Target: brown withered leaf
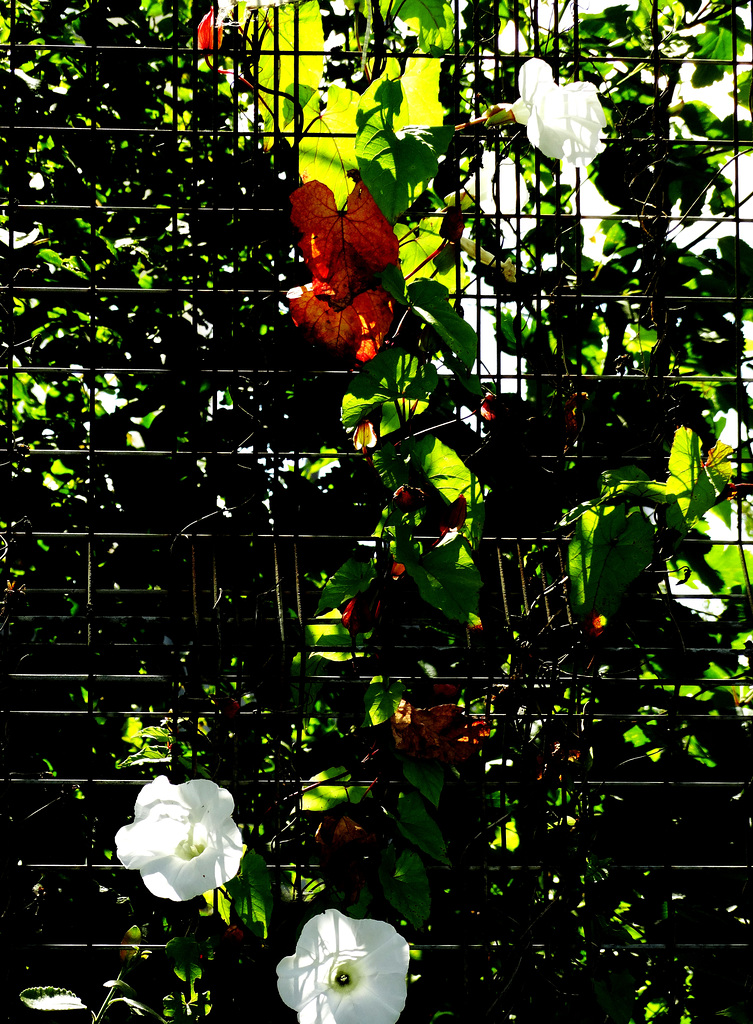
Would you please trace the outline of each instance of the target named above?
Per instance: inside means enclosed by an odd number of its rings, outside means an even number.
[[[333,193],[327,186],[317,181],[310,181],[291,194],[291,220],[301,233],[299,244],[306,263],[313,276],[313,291],[315,295],[327,298],[332,308],[341,310],[351,304],[356,296],[370,288],[375,274],[398,262],[398,242],[393,229],[362,182],[358,182],[348,198],[345,211],[338,210]]]
[[[490,734],[490,727],[486,722],[468,718],[459,706],[452,704],[444,704],[426,709],[416,708],[403,699],[390,720],[391,728],[397,749],[412,756],[422,758],[435,758],[449,764],[462,763],[470,757]]]
[[[331,353],[342,357],[350,363],[363,363],[373,358],[379,349],[391,324],[393,313],[393,302],[387,292],[379,285],[355,296],[352,303],[343,309],[335,309],[323,298],[319,298],[314,292],[314,285],[309,284],[289,290],[287,294],[293,319],[296,325],[302,328],[308,341],[324,345]]]
[[[344,891],[347,905],[355,903],[366,879],[363,869],[363,855],[377,845],[377,835],[368,831],[347,815],[338,816],[327,813],[322,819],[315,836],[316,842],[321,846],[321,868],[331,873],[336,885]]]

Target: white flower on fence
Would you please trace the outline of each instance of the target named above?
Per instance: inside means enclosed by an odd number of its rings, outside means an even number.
[[[141,789],[136,801],[134,822],[121,828],[115,838],[118,858],[127,868],[140,870],[145,886],[155,895],[177,901],[185,901],[225,883],[237,873],[242,855],[241,833],[231,817],[235,805],[230,793],[209,780],[199,779],[179,785],[172,785],[165,776],[161,776]]]
[[[601,131],[607,124],[596,87],[592,83],[578,82],[562,86],[554,84],[552,68],[542,60],[534,58],[522,65],[519,77],[521,96],[512,106],[511,112],[517,122],[526,126],[529,141],[546,156],[563,160],[577,167],[587,167],[604,147],[600,137]]]
[[[395,1024],[404,1006],[407,988],[406,980],[409,958],[409,945],[389,923],[373,920],[352,920],[336,910],[330,909],[308,921],[302,930],[294,955],[283,958],[277,968],[279,993],[285,1003],[297,1011],[300,1024]]]

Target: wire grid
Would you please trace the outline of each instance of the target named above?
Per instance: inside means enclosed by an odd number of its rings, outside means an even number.
[[[292,681],[290,668],[309,654],[301,627],[315,619],[318,583],[372,536],[379,491],[345,438],[334,456],[319,441],[336,436],[339,402],[350,375],[301,342],[282,302],[288,287],[306,279],[288,227],[288,194],[295,185],[300,126],[268,133],[201,63],[194,36],[200,12],[179,6],[149,37],[132,10],[113,17],[95,3],[79,36],[55,8],[40,39],[31,10],[13,0],[1,49],[18,93],[4,104],[6,229],[10,232],[3,291],[7,423],[3,512],[6,576],[27,594],[6,597],[3,662],[6,925],[8,984],[81,984],[89,999],[112,968],[121,935],[135,918],[149,923],[148,946],[157,951],[183,911],[155,911],[133,881],[126,907],[116,897],[128,885],[112,857],[113,835],[129,817],[145,768],[117,770],[131,725],[171,724],[174,767],[183,777],[201,759],[234,796],[249,839],[262,820],[277,884],[301,892],[320,870],[305,820],[286,824],[305,780],[340,760],[328,729],[361,724],[363,687],[375,666]],[[493,748],[445,791],[445,818],[459,820],[452,867],[432,866],[433,926],[429,933],[402,928],[422,955],[422,986],[442,994],[435,1008],[522,1020],[571,1002],[582,985],[533,992],[552,965],[573,959],[593,975],[641,963],[679,1021],[679,991],[693,971],[745,976],[750,943],[745,886],[750,877],[749,735],[745,721],[684,698],[681,687],[710,688],[708,668],[730,637],[751,619],[744,591],[724,595],[724,622],[715,634],[679,605],[667,621],[666,599],[639,588],[626,601],[632,633],[616,628],[594,654],[582,642],[566,600],[566,536],[555,523],[616,460],[655,467],[668,429],[697,408],[678,388],[669,336],[698,321],[727,319],[735,363],[709,360],[714,372],[682,372],[697,388],[733,395],[738,415],[736,479],[750,473],[745,421],[750,368],[742,345],[744,311],[752,306],[743,255],[753,236],[736,176],[732,210],[681,216],[655,198],[661,169],[682,150],[717,148],[734,160],[742,147],[737,100],[729,138],[671,138],[661,82],[674,59],[658,36],[639,58],[654,74],[654,105],[619,124],[601,159],[614,161],[616,186],[634,189],[633,214],[591,212],[576,184],[551,211],[540,200],[474,223],[477,239],[512,237],[519,282],[505,291],[497,271],[456,271],[462,309],[481,337],[481,378],[500,394],[502,429],[486,435],[472,407],[443,433],[482,478],[505,464],[516,482],[490,509],[481,553],[484,634],[452,643],[406,601],[391,636],[390,663],[421,705],[448,688],[495,725]],[[505,99],[527,53],[499,51],[500,20],[478,6],[463,13],[485,45],[441,57],[448,123],[468,120],[488,105],[490,80]],[[668,237],[693,225],[732,225],[735,294],[666,293],[662,271]],[[612,220],[645,232],[644,292],[624,297],[609,276],[585,273],[578,241]],[[717,772],[643,757],[617,764],[609,748],[628,728],[655,725],[660,713],[668,746],[698,734],[735,753]],[[558,407],[582,391],[597,423],[604,403],[651,406],[643,436],[626,436],[611,423],[603,440],[588,433],[587,419],[564,455]],[[558,806],[558,749],[584,758],[591,745],[595,762],[567,798],[584,813],[598,804],[605,826],[579,838],[576,857],[562,854],[575,824]],[[594,56],[578,54],[578,3],[573,28],[560,32],[556,10],[509,4],[509,20],[550,16],[548,59],[568,50],[576,75]],[[651,375],[625,372],[621,344],[628,322],[639,332],[654,323]],[[44,271],[17,242],[35,227],[80,273]],[[498,857],[474,833],[507,827],[512,808],[533,842]],[[641,903],[633,933],[596,927],[615,893],[625,890]],[[595,374],[580,356],[580,337],[597,314],[606,325],[603,371]],[[262,956],[268,975],[295,935],[296,901]],[[47,154],[62,167],[53,198],[28,186]],[[667,707],[652,708],[646,663],[666,671]],[[454,155],[473,169],[480,151],[478,132],[459,132]],[[309,690],[322,684],[334,696],[311,717],[304,712]],[[254,76],[242,51],[225,43],[224,66]],[[556,897],[569,871],[582,878],[579,903]],[[361,54],[341,47],[324,55],[353,74]],[[448,158],[439,178],[449,194],[462,183]],[[741,502],[732,516],[738,545],[749,544]],[[513,352],[494,342],[507,318],[517,340]],[[429,681],[414,668],[423,657],[441,666]],[[539,238],[552,242],[553,262],[537,262]],[[748,57],[727,62],[736,82],[751,65]],[[282,60],[274,31],[256,43]],[[688,541],[690,548],[730,543],[713,535]],[[227,992],[214,1003],[217,1014],[240,1005]],[[694,905],[695,919],[678,916],[679,898]],[[346,512],[337,485],[353,478]],[[117,262],[103,240],[124,241]],[[466,75],[478,84],[470,114]],[[409,1002],[405,1017],[428,1019]],[[192,755],[180,765],[181,738]]]

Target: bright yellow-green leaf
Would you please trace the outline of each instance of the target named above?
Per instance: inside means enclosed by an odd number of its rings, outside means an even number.
[[[319,112],[324,40],[319,4],[312,1],[299,6],[287,5],[274,11],[270,9],[264,17],[259,16],[259,32],[266,34],[264,50],[275,49],[275,53],[261,54],[258,63],[259,103],[267,131],[272,131],[276,124],[278,131],[287,131],[298,118],[301,125],[305,125]],[[277,35],[275,39],[275,13],[277,17]],[[303,54],[296,59],[295,52]],[[253,40],[253,31],[248,37]]]
[[[703,456],[700,437],[687,427],[681,427],[676,431],[669,459],[669,478],[667,484],[667,494],[676,494],[677,502],[668,508],[666,517],[667,525],[684,535],[712,506],[716,498],[715,490],[703,465]]]
[[[344,206],[351,187],[347,172],[356,167],[355,148],[356,116],[360,97],[350,90],[332,84],[328,89],[326,110],[317,114],[306,123],[304,134],[299,146],[299,171],[305,183],[316,179],[332,189],[338,209]]]

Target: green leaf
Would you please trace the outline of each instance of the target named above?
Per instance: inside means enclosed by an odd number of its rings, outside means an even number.
[[[306,3],[298,7],[294,5],[284,6],[265,15],[274,39],[274,48],[264,47],[258,58],[258,76],[259,92],[265,103],[259,104],[267,129],[272,131],[276,125],[279,131],[286,131],[299,117],[304,125],[319,112],[324,42],[321,14],[318,4]]]
[[[356,117],[360,96],[356,93],[333,84],[328,87],[326,110],[315,117],[308,125],[299,144],[299,172],[304,182],[315,180],[327,185],[334,194],[336,206],[339,210],[344,206],[352,186],[347,173],[356,167],[355,147]]]
[[[271,883],[268,868],[263,857],[257,853],[247,850],[243,857],[238,875],[225,884],[225,888],[232,900],[234,909],[245,926],[260,938],[266,939],[273,906]]]
[[[421,794],[435,806],[438,806],[439,801],[444,782],[444,770],[442,764],[436,760],[412,758],[395,752],[402,764],[402,768],[405,779],[418,789]]]
[[[409,226],[402,222],[395,226],[395,230],[400,240],[400,259],[402,272],[405,278],[423,279],[431,278],[445,285],[453,291],[457,288],[457,267],[460,266],[460,288],[464,287],[469,279],[462,263],[453,257],[445,264],[436,258],[437,250],[441,250],[441,256],[447,254],[446,241],[441,234],[444,223],[444,217],[423,217],[418,224]]]
[[[668,526],[683,535],[687,533],[694,523],[710,509],[716,500],[716,492],[703,465],[703,458],[700,437],[687,427],[679,427],[675,434],[669,460],[669,478],[667,484],[667,494],[675,494],[677,501],[667,510],[666,521]]]
[[[650,480],[644,472],[634,465],[603,473],[600,482],[603,497],[614,497],[619,495],[632,496],[641,502],[650,502],[658,504],[674,502],[675,497],[667,492],[667,487],[666,483]]]
[[[405,837],[434,859],[446,864],[450,863],[447,855],[445,843],[440,830],[436,823],[429,815],[420,793],[414,791],[406,794],[401,794],[398,800],[397,817],[398,828]]]
[[[421,857],[413,851],[405,850],[398,859],[393,846],[383,852],[379,869],[379,877],[386,897],[390,904],[416,928],[421,928],[430,913],[430,892],[428,879]]]
[[[592,614],[609,618],[617,608],[627,587],[649,563],[653,555],[653,528],[639,509],[634,510],[628,515],[623,504],[585,511],[577,524],[574,536],[569,545],[568,554],[572,608],[581,618]]]
[[[698,38],[698,50],[693,56],[704,61],[718,62],[709,64],[700,63],[696,65],[691,78],[691,83],[694,88],[702,88],[722,80],[727,70],[724,64],[733,58],[733,39],[731,30],[723,24],[717,22]]]
[[[324,811],[343,802],[354,804],[359,803],[367,793],[369,787],[350,784],[351,774],[342,766],[338,766],[319,773],[303,786],[307,790],[302,795],[302,807],[304,811]],[[324,783],[331,779],[337,779],[331,785],[317,784]]]
[[[331,661],[351,660],[352,655],[353,641],[348,631],[342,623],[342,614],[337,608],[318,616],[305,626],[306,644],[311,648],[317,648],[313,653]]]
[[[164,1023],[164,1018],[162,1017],[147,1005],[135,998],[124,996],[112,1000],[111,1003],[122,1002],[126,1004],[137,1011],[137,1016],[145,1016]]]
[[[468,539],[472,547],[477,547],[480,542],[483,530],[485,512],[482,488],[477,478],[464,464],[453,450],[431,435],[426,435],[419,440],[408,442],[404,447],[412,463],[441,494],[445,502],[450,506],[461,494],[466,498],[467,516],[466,520],[459,532]]]
[[[730,462],[730,456],[734,454],[734,449],[722,442],[718,441],[710,451],[704,465],[717,496],[721,493],[725,486],[731,482],[733,472],[733,468]]]
[[[396,347],[381,351],[357,374],[352,378],[350,387],[343,400],[342,421],[345,429],[352,429],[375,408],[388,402],[396,403],[407,421],[415,403],[425,401],[436,387],[438,379],[436,368],[430,363],[420,365],[419,359]]]
[[[395,71],[391,77],[400,77],[405,100],[405,105],[401,112],[404,119],[401,125],[442,125],[445,118],[445,110],[439,98],[440,62],[419,55],[409,57],[405,65],[405,69],[401,77],[399,64],[395,61]]]
[[[417,314],[432,327],[453,352],[459,356],[467,368],[471,368],[476,360],[478,349],[478,338],[474,330],[455,310],[450,304],[449,292],[445,286],[434,280],[422,279],[415,282],[408,287],[408,293],[411,304]]]
[[[349,600],[357,594],[366,590],[375,577],[376,571],[374,563],[371,559],[367,561],[351,558],[332,576],[324,588],[317,609],[317,615],[329,609],[337,608],[345,601]]]
[[[177,977],[189,985],[190,996],[189,1001],[195,1000],[195,982],[202,977],[202,969],[199,960],[202,951],[199,943],[194,937],[174,937],[167,942],[165,949],[167,956],[174,961],[174,970]]]
[[[364,696],[364,702],[366,714],[363,724],[364,726],[377,725],[391,718],[400,703],[404,689],[404,685],[401,680],[390,681],[381,676],[376,676],[372,680]]]
[[[385,290],[402,305],[406,306],[410,305],[410,301],[404,276],[399,266],[390,264],[377,276]]]
[[[87,1009],[86,1005],[72,992],[66,989],[48,986],[42,987],[27,988],[20,993],[19,997],[23,1003],[31,1009],[47,1011]]]
[[[615,1024],[630,1024],[636,993],[636,982],[631,974],[624,970],[609,974],[605,980],[594,980],[594,993],[599,1004]]]
[[[358,167],[364,182],[386,218],[393,224],[423,191],[437,173],[439,156],[444,154],[454,136],[454,130],[451,126],[429,127],[407,125],[401,115],[401,108],[407,110],[408,104],[400,82],[383,76],[369,87],[361,98],[356,119],[358,130],[355,146]]]
[[[372,456],[374,466],[379,474],[384,485],[392,493],[401,486],[407,484],[409,479],[409,473],[405,458],[396,449],[391,443],[385,443]]]
[[[417,545],[404,528],[397,527],[394,548],[395,560],[404,564],[409,575],[415,580],[422,598],[449,618],[468,624],[478,612],[478,600],[482,582],[480,574],[475,566],[466,541],[460,536],[450,543],[433,549],[420,559]]]
[[[436,57],[445,53],[452,45],[455,20],[451,6],[444,0],[404,0],[399,9],[399,18],[406,23],[418,37],[420,49]]]

